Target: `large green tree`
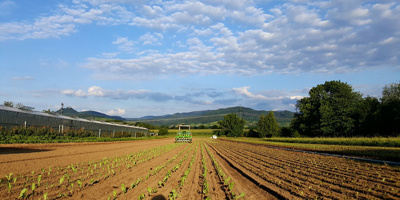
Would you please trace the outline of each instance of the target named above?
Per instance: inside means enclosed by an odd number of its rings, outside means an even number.
[[[262,113],[259,120],[257,123],[257,130],[260,138],[261,137],[270,137],[274,136],[274,137],[279,135],[279,125],[277,122],[273,112],[271,111],[267,114],[269,115],[264,116]]]
[[[389,136],[394,136],[400,134],[400,83],[392,83],[394,84],[389,84],[384,87],[382,92],[380,112],[379,116],[380,120],[381,127],[380,131],[380,135]]]
[[[314,136],[353,136],[359,128],[359,124],[366,118],[366,110],[362,96],[359,92],[355,92],[349,84],[339,81],[328,81],[323,84],[318,85],[309,91],[309,97],[306,97],[299,100],[296,105],[297,112],[294,117],[292,124],[293,129],[299,131],[301,135]]]
[[[221,126],[221,130],[222,134],[226,135],[229,137],[238,136],[242,136],[243,134],[243,132],[245,121],[237,116],[236,113],[233,113],[225,115],[223,120],[219,121],[219,125]]]

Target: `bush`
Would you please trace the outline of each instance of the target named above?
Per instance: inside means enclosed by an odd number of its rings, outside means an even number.
[[[166,127],[161,127],[159,130],[158,135],[160,136],[169,134],[168,133],[168,128]]]

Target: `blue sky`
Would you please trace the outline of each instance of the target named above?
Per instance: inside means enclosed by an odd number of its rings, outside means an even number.
[[[136,117],[230,107],[239,105],[261,110],[295,110],[296,100],[306,96],[311,88],[330,80],[342,80],[364,95],[380,97],[383,86],[400,81],[400,2],[392,0],[366,1],[330,0],[319,1],[291,0],[286,1],[252,0],[154,1],[134,0],[64,0],[58,1],[0,0],[0,101],[11,101],[34,107],[38,110],[58,110],[62,103],[79,111],[90,110],[126,117]]]

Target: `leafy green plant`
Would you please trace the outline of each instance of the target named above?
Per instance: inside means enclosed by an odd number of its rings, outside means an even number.
[[[124,184],[121,184],[121,189],[124,195],[127,191],[127,190]]]
[[[82,184],[82,181],[81,180],[77,180],[77,183],[80,188],[81,188]]]
[[[40,182],[42,177],[42,175],[38,175],[38,179],[37,180],[38,186],[40,186]]]
[[[139,196],[139,200],[141,200],[145,199],[145,194],[140,194]]]
[[[32,192],[32,194],[36,193],[34,192],[36,188],[35,182],[34,184],[33,182],[31,186]]]
[[[153,191],[151,187],[147,187],[147,191],[148,191],[150,197],[152,195]]]
[[[9,183],[12,177],[13,173],[11,173],[7,176],[6,174],[5,176],[7,179]]]
[[[228,187],[229,191],[232,191],[235,183],[233,182],[232,182],[228,184]]]
[[[237,199],[244,198],[245,194],[246,193],[242,193],[238,196],[234,198]]]
[[[26,188],[22,189],[22,191],[20,193],[19,197],[17,198],[23,198],[27,196],[25,196],[28,189]]]
[[[64,182],[65,178],[66,177],[62,176],[59,181],[59,185],[60,185]]]
[[[12,188],[12,186],[10,182],[7,182],[8,192],[10,192]]]
[[[43,199],[46,200],[48,199],[48,193],[46,193],[43,195]]]
[[[169,195],[168,198],[169,196],[169,200],[174,200],[179,197],[181,196],[175,191],[177,190],[173,189]]]

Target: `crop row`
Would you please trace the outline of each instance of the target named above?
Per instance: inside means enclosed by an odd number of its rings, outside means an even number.
[[[67,166],[51,166],[47,169],[43,168],[39,170],[33,171],[28,174],[23,174],[15,175],[12,173],[5,175],[5,178],[0,179],[0,198],[4,199],[27,198],[37,199],[41,198],[46,199],[54,199],[66,196],[71,196],[76,192],[83,190],[86,187],[91,186],[107,179],[117,174],[127,170],[134,166],[153,159],[182,145],[183,144],[170,144],[160,147],[156,147],[125,155],[106,158],[100,160],[71,164]]]
[[[228,193],[228,197],[232,199],[239,199],[244,197],[245,195],[245,193],[241,193],[238,195],[234,193],[233,189],[235,182],[232,181],[230,182],[231,177],[226,177],[225,173],[220,166],[220,165],[213,155],[206,146],[205,148],[209,156],[211,157],[214,168],[217,173],[217,174],[221,181],[223,181],[224,185],[224,190],[225,188],[226,193]]]
[[[113,191],[113,194],[108,196],[108,199],[115,199],[119,197],[127,198],[132,197],[131,190],[132,192],[137,189],[139,185],[143,184],[147,185],[144,190],[140,191],[134,191],[137,193],[139,192],[138,199],[144,199],[149,196],[150,197],[157,193],[161,189],[166,185],[171,178],[172,174],[176,173],[181,167],[183,162],[185,162],[192,151],[195,148],[193,144],[187,146],[170,159],[160,165],[152,167],[145,176],[140,177],[136,181],[131,183],[130,186],[121,183],[121,191]],[[157,178],[157,177],[161,177],[153,187],[151,181],[147,181],[153,176]],[[178,198],[177,192],[171,191],[170,199]],[[170,168],[170,164],[175,163],[173,162],[178,159],[179,159],[176,164],[175,164]],[[161,172],[165,172],[165,176],[160,176]]]
[[[256,147],[248,144],[238,145],[234,143],[218,141],[218,145],[210,144],[213,148],[218,150],[232,162],[244,168],[251,173],[261,178],[278,191],[285,191],[292,196],[300,198],[316,198],[320,197],[335,198],[378,198],[393,199],[400,198],[399,193],[400,180],[399,179],[400,172],[393,168],[388,167],[356,162],[337,158],[328,158],[320,156],[276,150],[264,147]]]

